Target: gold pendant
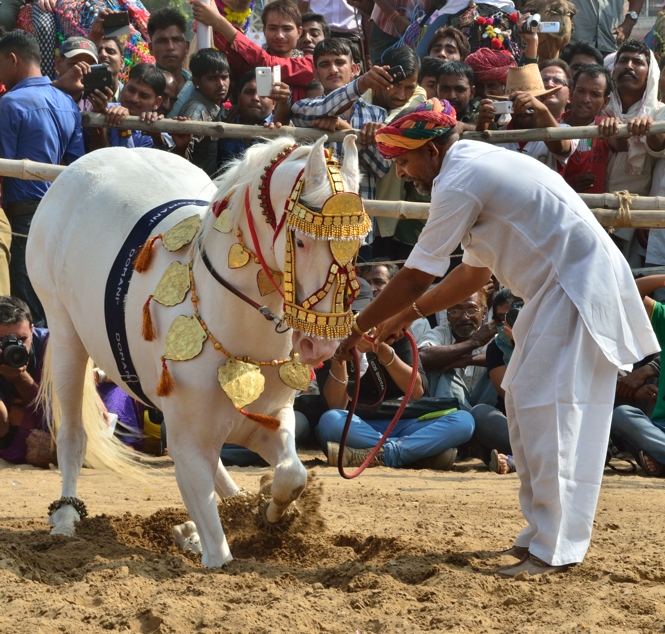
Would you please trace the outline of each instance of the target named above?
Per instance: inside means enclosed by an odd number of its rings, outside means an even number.
[[[357,254],[360,244],[360,240],[332,240],[330,243],[330,249],[337,263],[343,268]]]
[[[219,367],[218,372],[218,379],[222,388],[237,409],[242,408],[258,399],[265,387],[265,379],[258,366],[241,361],[231,357],[224,366]]]
[[[167,231],[163,234],[162,241],[165,248],[173,253],[192,241],[199,229],[201,224],[201,217],[198,215],[193,215],[183,220]]]
[[[290,360],[279,366],[279,376],[283,383],[294,390],[299,390],[303,392],[308,392],[311,378],[311,366],[303,364],[299,361],[299,356],[296,352]]]
[[[249,262],[250,256],[239,243],[234,243],[231,247],[228,254],[228,267],[232,269],[242,268]]]
[[[188,316],[178,316],[173,322],[170,327],[166,337],[164,349],[164,358],[171,360],[188,360],[197,356],[201,351],[207,335],[195,315]]]
[[[233,229],[235,224],[231,213],[230,209],[226,208],[221,213],[214,223],[213,228],[222,233],[230,233]]]
[[[172,262],[166,270],[153,294],[153,300],[165,306],[173,306],[183,302],[190,287],[189,266],[178,262]]]
[[[257,285],[261,295],[264,296],[276,291],[277,289],[268,277],[263,268],[261,268],[257,274]],[[283,277],[281,273],[271,271],[274,280],[277,285],[281,286]]]

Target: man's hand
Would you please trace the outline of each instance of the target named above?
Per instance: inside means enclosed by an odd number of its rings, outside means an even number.
[[[497,323],[490,321],[485,323],[472,335],[471,340],[475,348],[479,348],[487,344],[493,339],[497,332]]]
[[[52,85],[67,94],[78,99],[84,90],[83,79],[83,75],[90,73],[90,65],[85,62],[78,62],[66,73],[54,81]]]
[[[646,135],[649,131],[654,121],[652,117],[644,115],[633,119],[627,123],[627,129],[631,137],[641,137]]]
[[[291,94],[291,90],[287,83],[281,82],[274,82],[272,85],[271,91],[268,98],[272,99],[275,103],[283,103],[287,102],[290,98]]]
[[[334,132],[337,130],[352,129],[352,126],[344,120],[338,117],[323,117],[315,119],[312,123],[313,127],[329,132]]]
[[[163,115],[159,114],[155,111],[151,111],[149,112],[142,112],[139,117],[141,122],[149,124],[152,124],[157,121],[164,119]]]
[[[15,387],[24,403],[28,404],[31,398],[31,389],[35,382],[27,370],[27,365],[20,368],[15,368],[5,364],[0,364],[0,375],[10,382]]]
[[[623,23],[617,26],[612,32],[615,37],[615,40],[618,47],[630,38],[635,22],[627,16]]]
[[[416,315],[412,308],[409,307],[404,311],[380,324],[377,328],[376,337],[375,337],[377,344],[384,343],[390,344],[404,336],[402,331],[410,327],[416,317]]]
[[[571,184],[575,192],[581,193],[585,192],[589,189],[596,183],[597,177],[591,172],[586,172],[579,175],[574,178]]]
[[[352,331],[345,340],[341,342],[337,352],[336,352],[334,357],[343,361],[347,361],[352,359],[351,350],[355,347],[363,340],[362,336]]]
[[[92,112],[102,113],[106,113],[108,104],[113,98],[113,92],[111,88],[107,87],[102,91],[99,89],[95,89],[88,97],[92,107]]]
[[[194,18],[199,22],[205,25],[213,27],[220,21],[224,19],[219,12],[215,2],[213,0],[208,4],[195,0],[191,0],[192,12]]]
[[[511,98],[513,101],[513,112],[516,114],[522,114],[527,112],[527,110],[532,109],[539,115],[549,112],[545,104],[528,92],[519,91],[512,94]]]
[[[56,7],[56,3],[55,0],[37,0],[37,6],[43,11],[49,13],[53,13]]]
[[[481,99],[476,128],[476,130],[482,132],[486,131],[495,120],[496,114],[492,99],[487,99]]]
[[[638,399],[644,399],[652,402],[657,400],[658,396],[658,386],[650,384],[647,384],[636,390],[633,395],[633,398]]]
[[[526,43],[526,49],[524,52],[525,57],[532,59],[536,58],[538,55],[538,49],[539,37],[537,32],[521,32],[526,21],[531,18],[531,13],[525,13],[520,18],[516,24],[516,28],[515,30],[520,38]]]
[[[361,130],[360,137],[360,143],[363,148],[366,148],[372,145],[375,145],[376,143],[375,135],[380,128],[385,127],[385,123],[379,122],[366,122],[363,126]]]
[[[121,106],[114,106],[107,108],[106,115],[106,127],[116,127],[125,120],[126,117],[129,116],[129,111],[125,108]]]
[[[601,137],[612,137],[616,135],[619,131],[619,126],[623,124],[620,119],[612,117],[607,117],[601,121],[598,125],[598,131]]]
[[[104,39],[104,18],[114,12],[106,6],[99,11],[90,28],[88,35],[88,39],[96,43]]]
[[[176,147],[179,151],[179,153],[184,153],[188,147],[190,143],[192,138],[192,134],[179,134],[171,133],[171,137],[173,140]],[[172,120],[177,121],[188,121],[189,119],[183,116],[177,116],[172,118]]]
[[[387,71],[391,66],[372,66],[369,71],[360,77],[358,87],[361,93],[371,89],[376,89],[383,90],[392,88],[392,76]]]

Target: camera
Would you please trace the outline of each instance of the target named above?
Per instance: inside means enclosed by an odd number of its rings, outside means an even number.
[[[20,368],[28,364],[29,353],[21,340],[14,335],[5,335],[0,341],[0,363],[7,365],[14,368]]]
[[[522,33],[559,33],[561,26],[559,22],[542,22],[540,14],[534,14],[526,20],[522,27]]]
[[[103,19],[104,38],[119,37],[125,35],[131,35],[129,15],[127,11],[108,13]]]
[[[511,114],[513,111],[513,105],[512,101],[509,100],[505,101],[493,101],[492,104],[496,114]]]
[[[398,83],[402,81],[407,77],[402,66],[398,65],[390,68],[387,72],[389,73],[392,78],[392,83],[394,84]]]
[[[269,97],[273,83],[281,82],[281,67],[277,65],[273,67],[256,67],[256,79],[257,95],[261,97]]]
[[[506,324],[512,328],[517,320],[520,311],[523,307],[525,303],[521,300],[516,300],[518,301],[513,302],[510,309],[506,312],[505,316],[505,320]]]
[[[112,88],[113,81],[112,74],[108,67],[104,64],[90,65],[90,72],[85,74],[82,79],[84,88],[83,96],[87,97],[94,92],[94,90],[98,89],[104,92],[106,87]]]

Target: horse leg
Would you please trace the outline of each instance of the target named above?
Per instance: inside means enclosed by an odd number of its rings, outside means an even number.
[[[260,454],[275,469],[272,484],[272,497],[266,509],[266,520],[270,523],[276,523],[281,519],[288,508],[301,494],[307,483],[307,472],[296,454],[294,433],[295,425],[295,418],[292,406],[287,404],[277,415],[282,424],[278,432],[271,432],[261,428],[253,435],[250,448]]]
[[[169,442],[169,451],[175,463],[176,480],[185,505],[196,526],[202,548],[202,564],[208,567],[220,567],[233,559],[222,527],[217,508],[215,492],[215,484],[222,442],[216,437],[211,437],[215,432],[204,426],[188,426],[183,423],[190,418],[181,410],[166,408],[164,412]],[[198,416],[203,420],[214,420],[214,413],[209,416]]]
[[[84,382],[88,355],[63,307],[61,315],[53,320],[53,312],[49,311],[49,318],[59,326],[51,330],[48,344],[51,350],[52,374],[55,389],[59,402],[62,416],[56,438],[58,462],[62,478],[62,497],[76,497],[78,477],[85,458],[87,441],[87,435],[83,426],[82,409]],[[75,532],[75,523],[81,519],[74,507],[68,504],[62,506],[53,513],[47,522],[54,526],[50,534],[73,536]]]
[[[217,469],[214,481],[216,494],[221,498],[228,497],[232,497],[238,494],[241,490],[233,480],[228,472],[225,468],[220,458],[218,461]]]

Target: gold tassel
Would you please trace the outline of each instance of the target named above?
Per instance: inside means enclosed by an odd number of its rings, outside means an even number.
[[[144,305],[143,309],[142,332],[143,339],[146,341],[155,341],[156,335],[151,315],[150,305],[153,295],[150,295]]]
[[[279,420],[273,417],[265,415],[254,413],[250,413],[243,409],[239,409],[238,411],[251,420],[257,423],[272,432],[276,432],[279,428],[281,424]]]
[[[156,392],[158,396],[163,397],[167,397],[173,392],[174,388],[174,383],[173,378],[168,369],[165,358],[162,356],[162,370],[158,384]]]
[[[159,234],[150,238],[146,241],[134,260],[134,270],[139,273],[142,273],[148,270],[152,261],[154,253],[153,248],[154,243],[157,239],[161,239],[162,234]]]

